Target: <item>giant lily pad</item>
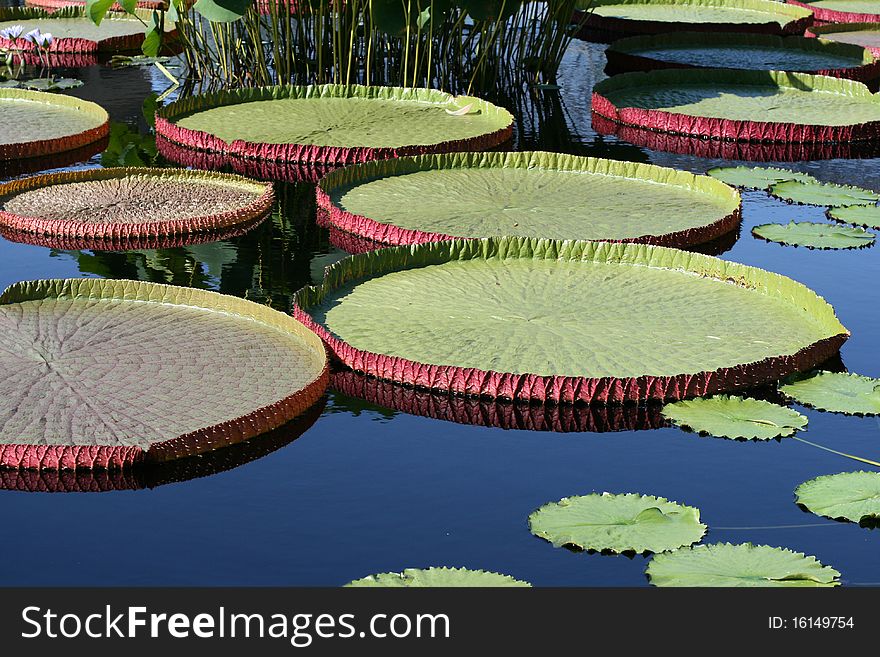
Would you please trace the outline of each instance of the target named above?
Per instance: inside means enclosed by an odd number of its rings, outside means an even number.
[[[288,316],[255,303],[210,292],[134,281],[74,279],[58,281],[30,281],[13,285],[0,296],[0,369],[5,386],[0,401],[0,466],[60,469],[97,467],[118,468],[146,461],[159,462],[208,451],[247,439],[278,426],[309,408],[322,395],[328,377],[324,351],[318,338]]]
[[[771,195],[784,200],[800,204],[824,206],[867,205],[875,205],[880,199],[880,193],[858,187],[811,181],[789,180],[772,185],[769,190]]]
[[[808,174],[770,167],[756,167],[736,166],[734,167],[716,167],[707,171],[707,175],[733,186],[753,189],[766,190],[778,183],[793,180],[808,182],[815,181],[813,177]]]
[[[851,373],[836,373],[821,371],[812,376],[797,379],[779,387],[780,392],[799,403],[824,411],[861,415],[880,415],[880,380]]]
[[[872,205],[854,205],[848,206],[830,208],[826,213],[828,217],[839,222],[876,229],[880,231],[880,206]]]
[[[111,240],[114,244],[151,237],[163,237],[218,231],[252,223],[270,212],[274,198],[271,183],[261,183],[234,175],[175,169],[112,168],[68,172],[38,176],[0,185],[0,226],[25,233],[74,239]]]
[[[662,414],[676,425],[696,432],[724,438],[739,439],[764,440],[793,435],[807,426],[808,419],[792,409],[761,400],[723,395],[710,398],[700,398],[672,403],[663,407]]]
[[[833,41],[861,46],[867,49],[876,56],[880,56],[880,22],[868,22],[866,23],[854,23],[821,25],[809,27],[805,34],[809,37],[816,37]]]
[[[848,335],[826,302],[795,281],[758,269],[699,254],[646,245],[502,238],[482,240],[455,240],[392,248],[350,257],[329,267],[321,286],[301,289],[295,297],[295,316],[321,335],[339,360],[356,370],[385,379],[435,389],[500,398],[607,402],[650,399],[676,399],[774,380],[790,372],[807,369],[835,353]]]
[[[579,5],[587,16],[581,16],[585,30],[581,35],[585,38],[608,38],[613,35],[631,35],[676,32],[689,30],[716,32],[740,32],[782,34],[802,34],[805,27],[812,22],[812,14],[806,9],[765,0],[580,0]]]
[[[681,69],[667,69],[648,72],[623,73],[598,83],[593,89],[592,108],[596,114],[621,124],[670,133],[748,142],[829,142],[876,141],[880,123],[880,99],[859,82],[824,76],[768,71]]]
[[[660,68],[727,68],[736,69],[793,71],[847,78],[866,81],[876,78],[880,72],[880,64],[870,52],[859,46],[796,36],[785,37],[763,34],[677,32],[666,34],[631,37],[617,40],[606,51],[609,69],[617,72],[641,70],[645,71]]]
[[[707,242],[736,228],[740,219],[740,197],[733,189],[709,178],[653,165],[538,152],[434,155],[370,162],[332,172],[318,184],[318,205],[327,211],[330,226],[382,244],[411,244],[455,237],[471,238],[511,236],[642,242],[682,247]]]
[[[797,503],[815,514],[837,520],[843,519],[862,524],[875,526],[880,518],[880,473],[860,471],[821,476],[801,484],[795,490]]]
[[[107,16],[99,26],[94,24],[81,7],[71,6],[52,13],[39,9],[25,8],[14,8],[0,9],[0,30],[15,26],[21,26],[23,35],[35,29],[53,35],[53,42],[48,49],[49,55],[89,53],[105,53],[139,51],[149,28],[136,17],[120,14]],[[34,47],[23,38],[11,39],[0,37],[0,49],[30,51]],[[139,12],[139,17],[149,25],[150,12]],[[168,31],[173,32],[173,24],[169,24]]]
[[[837,586],[840,573],[831,567],[823,565],[814,557],[790,550],[763,545],[718,543],[693,547],[655,555],[648,565],[646,573],[653,585],[673,587],[830,587]]]
[[[94,103],[62,95],[17,89],[0,89],[0,161],[57,154],[83,147],[106,138],[109,133],[109,117],[106,111]]]
[[[266,160],[323,164],[342,164],[425,153],[483,149],[498,145],[511,137],[513,117],[505,110],[477,98],[451,95],[437,90],[378,87],[324,85],[272,87],[236,90],[188,98],[161,108],[156,115],[156,131],[170,141],[197,149]]]
[[[409,568],[400,573],[381,573],[350,582],[345,587],[409,587],[413,588],[436,587],[531,587],[528,582],[517,580],[512,577],[498,573],[480,570],[471,570],[463,568],[431,567],[426,569]]]
[[[814,0],[810,1],[792,0],[786,0],[790,4],[808,9],[813,12],[816,21],[831,23],[853,23],[876,22],[880,21],[880,8],[875,0]]]
[[[875,236],[861,228],[855,227],[848,227],[832,224],[809,222],[792,222],[785,224],[770,223],[756,226],[751,230],[754,235],[768,241],[776,242],[784,245],[801,246],[814,249],[847,249],[867,247],[873,244]]]
[[[706,532],[707,526],[700,522],[699,509],[673,502],[664,498],[646,495],[601,493],[567,498],[542,506],[529,516],[529,525],[532,533],[551,542],[555,547],[574,546],[586,550],[616,552],[661,552],[687,546],[699,541]]]

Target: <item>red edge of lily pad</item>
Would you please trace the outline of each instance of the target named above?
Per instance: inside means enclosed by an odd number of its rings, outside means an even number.
[[[803,2],[796,0],[786,0],[788,4],[798,6],[812,11],[816,21],[820,21],[824,23],[849,23],[880,22],[880,13],[865,13],[849,12],[826,8]]]
[[[586,40],[607,43],[621,37],[689,31],[710,32],[735,32],[780,35],[802,35],[807,27],[813,24],[813,17],[809,16],[793,19],[784,25],[774,21],[763,23],[712,23],[639,20],[601,16],[595,13],[576,10],[572,22],[582,26],[576,37]]]
[[[250,142],[239,140],[227,142],[207,132],[181,127],[157,113],[155,126],[156,134],[175,145],[192,149],[252,160],[282,163],[294,163],[338,166],[411,155],[488,150],[503,144],[511,138],[513,133],[513,123],[493,132],[459,140],[453,140],[427,145],[410,145],[392,148],[354,147],[332,147],[298,144],[277,144]]]
[[[174,238],[191,234],[218,231],[252,223],[256,220],[265,217],[271,210],[275,198],[273,184],[246,180],[230,174],[213,174],[204,177],[209,180],[214,176],[263,186],[264,192],[245,206],[217,214],[175,220],[133,223],[91,223],[24,216],[0,210],[0,225],[16,233],[55,237],[75,243],[79,241],[85,243],[107,241],[113,244],[154,240],[160,238]],[[198,173],[185,170],[138,168],[123,168],[119,169],[94,169],[41,175],[0,184],[0,197],[54,185],[109,179],[108,172],[120,176],[157,173],[170,174],[176,173],[198,180]]]
[[[354,371],[380,379],[431,390],[444,391],[472,397],[538,402],[615,404],[651,401],[673,401],[762,385],[776,380],[789,373],[808,370],[837,354],[849,336],[849,332],[824,338],[790,355],[768,357],[760,361],[691,374],[669,376],[607,377],[598,378],[507,373],[455,366],[420,363],[405,358],[361,350],[340,339],[312,318],[307,307],[300,306],[300,299],[307,286],[293,297],[292,315],[323,340],[331,356]],[[340,276],[337,288],[349,282]]]
[[[366,216],[351,213],[336,205],[325,190],[323,184],[319,181],[316,191],[317,206],[321,212],[321,223],[326,227],[334,228],[355,238],[366,239],[366,243],[351,242],[356,251],[345,248],[348,252],[362,252],[366,249],[365,244],[376,243],[380,246],[399,246],[441,241],[452,239],[475,239],[405,228],[381,222]],[[741,202],[736,210],[716,221],[706,225],[660,235],[650,235],[631,238],[602,241],[641,243],[679,248],[685,248],[711,241],[738,228],[741,222]]]
[[[876,141],[880,136],[880,121],[871,121],[866,123],[838,126],[826,126],[780,122],[769,122],[708,117],[701,117],[666,111],[631,107],[618,107],[601,93],[594,90],[592,94],[592,110],[597,115],[619,124],[657,132],[710,139],[754,143],[839,143]],[[639,73],[626,73],[622,75],[639,75]]]

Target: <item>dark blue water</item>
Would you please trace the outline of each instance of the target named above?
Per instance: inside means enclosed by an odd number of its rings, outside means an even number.
[[[202,458],[178,471],[155,472],[127,482],[141,489],[86,493],[0,492],[0,515],[3,519],[2,557],[7,566],[0,577],[3,585],[338,585],[370,573],[433,565],[450,565],[497,570],[542,586],[646,585],[644,557],[590,555],[554,548],[529,533],[526,518],[539,505],[566,496],[599,491],[651,493],[699,507],[710,530],[707,541],[756,542],[804,551],[841,570],[846,585],[880,584],[876,558],[880,533],[804,513],[793,503],[793,488],[817,475],[860,469],[857,463],[790,440],[751,444],[701,437],[671,428],[600,433],[523,431],[466,425],[399,412],[330,392],[323,413],[304,434],[284,446],[301,428],[283,429],[266,448],[279,448],[246,464],[210,474],[256,457],[251,452],[233,453],[217,464]],[[341,256],[315,224],[309,186],[285,184],[276,216],[247,235],[228,241],[167,250],[118,253],[55,250],[0,241],[0,286],[23,279],[88,275],[133,278],[204,287],[287,308],[291,291],[320,277],[323,266]],[[759,193],[745,193],[742,237],[722,257],[779,272],[807,284],[829,300],[853,335],[841,353],[847,369],[866,375],[880,376],[876,352],[880,250],[814,252],[766,243],[750,236],[751,226],[769,221],[821,220],[820,209],[785,205]],[[542,110],[521,123],[518,146],[616,157],[703,171],[719,162],[643,150],[596,136],[589,126],[589,92],[604,65],[601,46],[576,42],[566,60],[560,95],[545,98]],[[140,103],[152,91],[162,91],[167,83],[156,70],[91,68],[74,72],[87,82],[76,94],[107,105],[114,119],[146,132]],[[880,459],[880,424],[873,419],[826,414],[800,408],[810,419],[806,439],[868,458]],[[880,189],[880,160],[832,161],[796,164],[822,178]],[[39,487],[42,480],[7,479],[5,485]],[[582,415],[568,420],[586,427]]]

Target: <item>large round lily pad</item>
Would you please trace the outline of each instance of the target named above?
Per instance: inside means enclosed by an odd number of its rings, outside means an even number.
[[[837,520],[847,520],[865,525],[876,526],[880,520],[880,473],[860,471],[821,476],[801,484],[795,489],[796,503],[818,515]]]
[[[15,89],[0,89],[0,161],[52,155],[80,148],[109,136],[109,117],[106,111],[94,103],[63,95]]]
[[[857,45],[866,48],[876,56],[880,56],[880,22],[831,24],[825,25],[812,26],[804,33],[808,37],[816,37],[842,43]]]
[[[0,466],[56,469],[127,466],[144,461],[163,461],[208,451],[250,438],[280,425],[309,408],[322,394],[328,378],[325,355],[319,339],[286,315],[249,301],[205,291],[132,281],[73,279],[23,282],[9,287],[0,298],[0,368],[4,385],[0,405]]]
[[[805,182],[811,182],[817,180],[809,174],[771,167],[756,167],[736,166],[734,167],[716,167],[707,171],[707,175],[733,186],[752,189],[767,190],[776,183],[795,180]]]
[[[812,249],[847,249],[862,248],[870,246],[874,243],[875,235],[857,227],[851,227],[815,222],[796,222],[792,221],[787,224],[772,223],[755,226],[751,231],[755,236],[765,240],[791,246],[800,246]]]
[[[138,18],[122,14],[111,14],[105,17],[99,26],[94,24],[81,7],[71,6],[52,13],[39,9],[25,8],[14,8],[0,9],[0,31],[17,25],[22,28],[22,35],[36,29],[45,34],[52,34],[53,41],[48,51],[51,56],[62,54],[107,53],[139,51],[149,28]],[[20,36],[17,40],[0,37],[0,49],[32,51],[33,45]],[[150,12],[140,12],[140,18],[149,25]],[[173,25],[169,23],[168,32],[173,32]]]
[[[707,242],[738,227],[740,219],[740,197],[734,189],[709,178],[654,165],[539,152],[434,155],[370,162],[330,172],[318,185],[318,205],[327,211],[330,226],[382,244],[412,244],[456,237],[473,238],[504,236],[644,242],[680,247]]]
[[[597,114],[618,123],[652,130],[717,139],[751,142],[828,142],[877,141],[880,133],[880,99],[859,82],[824,76],[767,71],[682,69],[669,69],[647,72],[624,73],[598,83],[593,90],[592,109]]]
[[[790,550],[763,545],[720,543],[693,547],[655,555],[647,566],[646,574],[654,586],[684,587],[837,587],[840,573],[831,567],[823,565],[814,557]]]
[[[779,386],[779,390],[786,396],[801,404],[824,411],[858,415],[880,415],[880,380],[852,373],[820,371],[811,376],[797,379]]]
[[[528,582],[517,580],[510,576],[488,571],[445,567],[431,567],[426,569],[409,568],[400,573],[381,573],[350,582],[345,587],[408,587],[413,588],[436,587],[531,587]]]
[[[86,0],[25,0],[26,7],[41,8],[52,12],[61,11],[71,8],[84,8],[86,5]],[[167,6],[167,0],[137,0],[136,7],[140,9],[151,10],[165,9]],[[124,11],[118,2],[110,6],[110,11]]]
[[[785,37],[763,34],[677,32],[668,34],[637,36],[616,40],[606,51],[609,71],[619,72],[632,71],[645,71],[663,68],[727,68],[734,69],[791,71],[833,76],[865,81],[874,80],[880,73],[880,62],[866,49],[860,46],[795,36]]]
[[[880,194],[871,190],[853,186],[826,183],[815,180],[796,180],[792,179],[771,185],[769,191],[772,196],[791,202],[800,204],[825,206],[866,205],[876,205],[880,198]]]
[[[826,302],[800,284],[779,275],[704,255],[647,245],[498,238],[483,240],[456,240],[385,249],[348,258],[329,267],[321,286],[301,289],[295,297],[295,316],[321,335],[339,360],[354,369],[384,379],[466,394],[519,399],[610,402],[695,396],[775,380],[786,373],[807,369],[836,353],[848,334]]]
[[[880,206],[872,205],[851,205],[853,206],[835,207],[829,208],[826,212],[827,217],[839,222],[880,230]]]
[[[603,41],[622,36],[688,31],[764,33],[775,34],[802,34],[804,29],[812,22],[812,15],[809,10],[766,0],[582,0],[579,4],[586,16],[580,12],[576,19],[584,20],[584,26],[579,37]]]
[[[115,244],[157,237],[177,237],[194,233],[219,231],[252,223],[270,213],[274,199],[272,184],[253,181],[236,175],[179,169],[111,168],[42,175],[0,185],[0,226],[14,231],[69,239],[110,240]]]
[[[732,396],[721,395],[710,398],[701,398],[680,401],[665,405],[662,410],[662,415],[678,426],[695,432],[724,438],[756,440],[766,440],[794,435],[798,431],[806,428],[808,421],[806,417],[792,409],[762,400]]]
[[[160,109],[156,115],[156,132],[175,143],[197,149],[264,160],[324,164],[344,164],[416,154],[486,149],[505,142],[512,134],[512,116],[504,109],[477,98],[451,95],[437,90],[382,87],[324,85],[272,87],[235,90],[183,99]]]
[[[816,21],[831,23],[853,23],[876,22],[880,21],[880,8],[875,0],[814,0],[810,1],[786,0],[790,4],[802,7],[812,11]]]
[[[551,542],[555,547],[573,546],[586,550],[620,553],[625,552],[661,552],[687,546],[699,541],[706,532],[707,526],[700,522],[699,509],[669,501],[665,498],[631,493],[625,494],[596,493],[584,496],[568,497],[539,508],[529,516],[529,525],[532,533]]]

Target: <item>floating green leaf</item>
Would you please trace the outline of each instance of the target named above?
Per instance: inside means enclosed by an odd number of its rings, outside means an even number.
[[[789,180],[772,185],[769,190],[771,195],[781,199],[800,204],[824,206],[866,205],[875,205],[880,198],[880,194],[863,188],[812,181]]]
[[[699,398],[666,404],[661,411],[662,415],[678,426],[697,432],[725,438],[738,439],[769,440],[774,438],[790,436],[806,427],[808,422],[807,418],[792,409],[761,400],[722,395],[710,398]]]
[[[432,567],[425,569],[408,568],[401,573],[381,573],[350,582],[345,587],[410,587],[414,588],[433,587],[531,587],[530,583],[515,579],[509,576],[493,572],[461,568],[439,567]]]
[[[880,231],[880,206],[872,205],[851,205],[853,206],[838,207],[830,208],[826,213],[829,218],[844,223],[872,228]]]
[[[876,526],[880,517],[880,473],[859,471],[821,476],[801,484],[795,489],[796,502],[815,514],[837,520],[847,520],[869,526]]]
[[[83,82],[79,80],[71,78],[41,78],[21,81],[21,87],[38,91],[57,91],[75,88],[83,86]]]
[[[787,245],[800,246],[817,249],[843,249],[862,248],[872,244],[875,236],[861,228],[813,222],[792,222],[785,224],[772,223],[755,226],[752,230],[753,234],[768,241],[776,242]]]
[[[619,552],[661,552],[692,544],[700,540],[706,531],[706,525],[701,523],[699,509],[666,500],[665,498],[631,493],[623,494],[602,493],[566,498],[542,506],[529,516],[529,523],[532,533],[551,542],[556,547],[571,545],[587,550]]]
[[[824,411],[860,415],[880,415],[880,380],[851,373],[836,373],[821,371],[814,375],[779,386],[780,392],[801,404]]]
[[[719,543],[682,549],[654,556],[648,566],[646,573],[653,585],[667,587],[837,587],[840,573],[831,567],[823,565],[814,557],[790,550],[763,545]]]
[[[706,174],[732,186],[765,190],[778,183],[786,181],[793,181],[810,182],[815,180],[811,175],[777,168],[755,167],[738,166],[734,167],[716,167],[708,170]]]
[[[214,22],[232,22],[241,18],[245,13],[249,6],[253,4],[254,0],[197,0],[194,5],[194,9],[205,18]]]

